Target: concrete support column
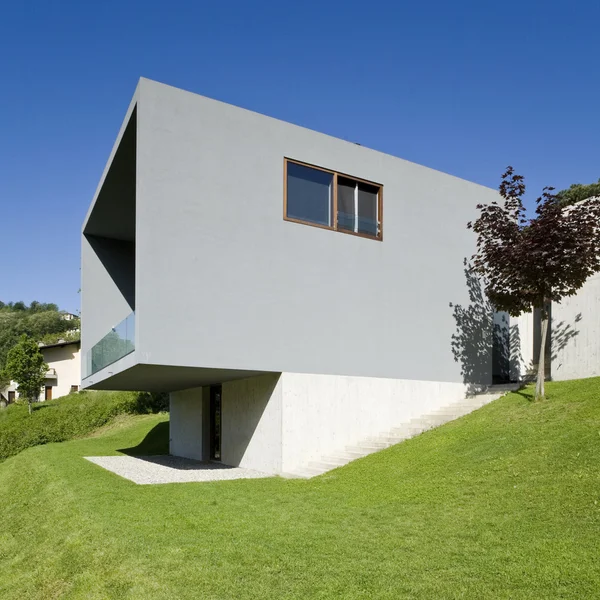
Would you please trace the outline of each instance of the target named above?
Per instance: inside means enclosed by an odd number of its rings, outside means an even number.
[[[170,393],[170,437],[169,450],[171,455],[200,460],[206,459],[203,449],[203,399],[202,388],[200,387]]]

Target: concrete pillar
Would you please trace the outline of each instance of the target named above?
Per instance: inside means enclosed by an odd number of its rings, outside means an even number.
[[[177,456],[199,460],[206,459],[203,446],[203,399],[202,388],[200,387],[170,393],[170,454]]]

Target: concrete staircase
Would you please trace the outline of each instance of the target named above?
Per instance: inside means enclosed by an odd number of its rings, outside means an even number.
[[[465,415],[499,398],[509,392],[520,388],[521,384],[509,384],[505,385],[493,385],[473,395],[468,395],[462,400],[437,409],[432,412],[410,420],[406,423],[375,436],[366,438],[354,445],[347,446],[342,450],[336,451],[293,471],[286,473],[282,473],[282,477],[295,478],[309,478],[317,476],[355,460],[384,449],[436,427]]]

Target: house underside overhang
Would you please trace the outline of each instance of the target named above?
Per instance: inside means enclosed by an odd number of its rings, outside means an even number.
[[[263,371],[185,367],[143,364],[136,364],[111,375],[113,371],[111,366],[82,382],[82,386],[86,389],[99,390],[123,390],[157,392],[171,392],[191,388],[221,383],[263,374]]]

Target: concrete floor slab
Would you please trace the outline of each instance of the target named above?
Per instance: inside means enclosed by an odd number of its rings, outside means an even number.
[[[114,456],[84,457],[89,461],[102,467],[122,477],[141,485],[192,482],[202,482],[271,477],[272,475],[249,469],[229,466],[213,462],[204,462],[167,455],[159,456],[136,457],[130,456]]]

